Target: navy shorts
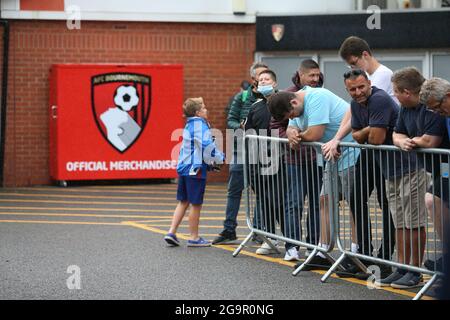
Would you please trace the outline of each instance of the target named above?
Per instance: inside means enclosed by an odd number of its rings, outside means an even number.
[[[197,205],[203,204],[203,199],[205,191],[206,183],[206,179],[200,179],[195,177],[185,176],[179,176],[178,179],[177,200],[185,202],[186,201],[192,204]]]

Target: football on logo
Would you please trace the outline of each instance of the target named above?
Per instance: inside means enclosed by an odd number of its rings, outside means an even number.
[[[114,103],[123,110],[128,112],[139,104],[139,96],[138,96],[136,88],[133,86],[125,85],[121,85],[123,86],[118,87],[115,94],[114,99]]]
[[[91,89],[92,109],[97,126],[105,139],[118,151],[123,153],[131,147],[137,140],[141,134],[149,118],[151,102],[151,78],[147,75],[119,72],[121,73],[107,73],[95,75],[91,79]]]

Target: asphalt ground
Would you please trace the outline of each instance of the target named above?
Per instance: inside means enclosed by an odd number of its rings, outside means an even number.
[[[368,289],[365,281],[332,277],[325,283],[319,282],[323,271],[302,272],[296,277],[292,276],[294,263],[283,261],[284,253],[267,256],[259,256],[254,253],[258,247],[254,242],[233,259],[232,253],[238,245],[215,246],[208,248],[189,248],[185,246],[188,231],[186,216],[178,234],[183,243],[181,247],[175,248],[168,247],[162,239],[168,230],[176,203],[176,184],[148,184],[141,185],[57,187],[7,188],[0,190],[0,299],[10,300],[23,299],[60,299],[205,300],[394,300],[411,299],[418,290],[410,291],[390,289]],[[199,232],[207,239],[212,240],[222,229],[226,200],[226,186],[222,184],[207,185]],[[242,205],[239,216],[238,237],[242,241],[249,231],[246,225],[244,208]]]

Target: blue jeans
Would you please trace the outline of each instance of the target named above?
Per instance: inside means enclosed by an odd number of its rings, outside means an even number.
[[[224,222],[224,231],[231,233],[235,233],[237,225],[237,216],[239,211],[242,193],[244,186],[243,164],[230,164],[228,184],[228,189],[226,211],[226,218]]]
[[[293,165],[289,164],[287,170],[287,192],[285,200],[285,236],[292,239],[301,241],[301,222],[304,205],[305,197],[308,196],[308,214],[306,223],[307,229],[306,243],[317,244],[320,236],[320,192],[322,185],[322,168],[317,166],[316,161],[309,162],[298,165]],[[286,242],[286,249],[296,246]]]

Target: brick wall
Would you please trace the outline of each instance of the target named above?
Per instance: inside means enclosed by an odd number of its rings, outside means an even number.
[[[214,128],[225,129],[224,109],[230,98],[238,89],[241,81],[248,78],[248,67],[252,63],[255,46],[255,25],[219,24],[101,22],[81,22],[81,30],[68,30],[65,21],[11,21],[9,86],[5,159],[4,167],[5,173],[4,182],[5,186],[24,186],[50,183],[48,165],[48,77],[50,65],[57,63],[175,63],[184,65],[184,75],[185,97],[196,96],[203,96],[209,110],[209,119]],[[220,173],[211,175],[211,181],[224,181],[227,176],[227,169]]]

